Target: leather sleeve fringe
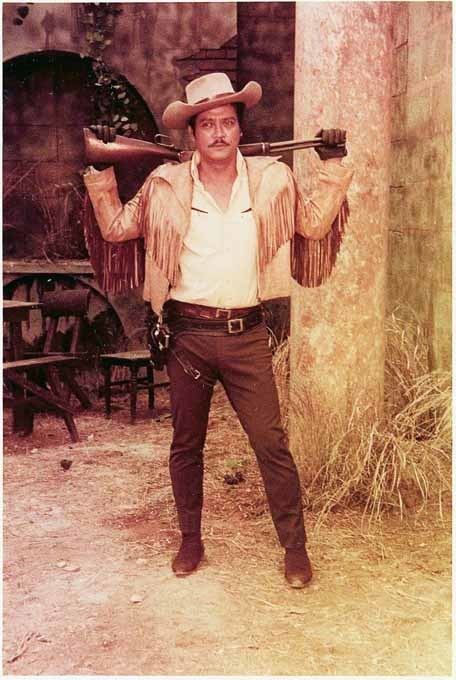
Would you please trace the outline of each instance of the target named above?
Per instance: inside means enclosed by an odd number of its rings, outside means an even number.
[[[121,294],[139,286],[144,282],[145,274],[145,257],[143,239],[133,239],[120,243],[107,242],[102,237],[97,223],[89,196],[85,194],[83,224],[85,241],[91,264],[94,270],[96,281],[105,292],[113,294]]]
[[[185,230],[185,218],[182,212],[182,207],[178,205],[168,182],[158,177],[151,177],[145,186],[141,203],[140,216],[140,222],[145,241],[146,249],[159,269],[166,277],[172,286],[176,285],[179,274],[179,261]],[[157,184],[157,191],[154,191],[154,184]]]
[[[279,249],[293,237],[295,226],[295,218],[294,209],[296,194],[293,181],[287,180],[279,189],[275,195],[265,197],[256,201],[256,214],[259,232],[258,244],[259,254],[259,268],[262,273],[268,264],[272,261]]]
[[[333,223],[330,231],[321,240],[314,240],[306,238],[297,233],[292,237],[291,254],[291,272],[294,279],[301,285],[305,287],[318,287],[327,281],[335,264],[345,232],[345,227],[348,220],[349,210],[347,199],[345,199]]]

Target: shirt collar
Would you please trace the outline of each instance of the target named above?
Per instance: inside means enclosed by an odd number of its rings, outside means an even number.
[[[193,154],[191,159],[191,163],[190,170],[192,178],[196,183],[201,184],[200,180],[199,175],[198,167],[201,161],[200,154],[197,149]],[[242,178],[246,175],[247,171],[246,164],[245,160],[242,154],[238,148],[236,158],[236,166],[237,174],[238,178]]]

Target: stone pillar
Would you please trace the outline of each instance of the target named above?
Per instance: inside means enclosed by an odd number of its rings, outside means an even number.
[[[320,3],[304,2],[296,4],[295,108],[295,138],[313,137],[320,128],[340,127],[347,129],[349,154],[347,161],[355,167],[356,174],[348,195],[351,217],[335,268],[329,281],[318,289],[304,289],[293,282],[291,326],[291,396],[300,411],[292,416],[291,445],[298,461],[302,461],[304,478],[320,464],[326,455],[328,436],[345,427],[354,410],[356,419],[371,419],[381,405],[383,393],[385,284],[390,155],[391,3],[361,2]],[[295,152],[295,170],[302,187],[311,190],[310,177],[320,162],[314,151]]]

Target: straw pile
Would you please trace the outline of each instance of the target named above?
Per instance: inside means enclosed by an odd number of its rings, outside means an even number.
[[[318,466],[307,485],[308,503],[318,514],[319,522],[332,510],[355,506],[362,507],[369,520],[378,519],[385,510],[395,508],[403,515],[406,509],[418,510],[438,504],[441,514],[443,500],[451,485],[451,380],[449,372],[440,370],[428,371],[429,347],[422,329],[409,313],[400,316],[396,313],[391,316],[387,328],[387,344],[385,374],[385,408],[383,414],[374,420],[362,418],[355,404],[349,418],[333,415],[330,428],[318,429],[320,451],[326,452],[322,463]],[[288,343],[283,343],[275,354],[275,371],[286,427],[293,418],[293,432],[312,431],[311,421],[318,418],[318,414],[309,412],[309,400],[305,399],[305,385],[289,396]]]

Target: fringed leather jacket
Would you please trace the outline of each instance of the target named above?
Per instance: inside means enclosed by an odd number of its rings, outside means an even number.
[[[192,189],[190,162],[180,164],[166,163],[152,172],[134,198],[122,207],[113,168],[93,173],[86,173],[84,179],[93,209],[86,203],[85,236],[92,265],[100,285],[107,291],[119,293],[144,283],[143,298],[150,301],[153,311],[160,314],[170,288],[176,284],[179,276],[179,259],[184,237],[190,224]],[[265,300],[290,295],[291,276],[303,286],[314,287],[324,282],[331,273],[343,236],[348,215],[346,193],[354,172],[334,161],[322,162],[315,189],[309,198],[303,197],[288,166],[272,157],[250,157],[246,159],[252,209],[258,229],[258,278],[260,299]]]

